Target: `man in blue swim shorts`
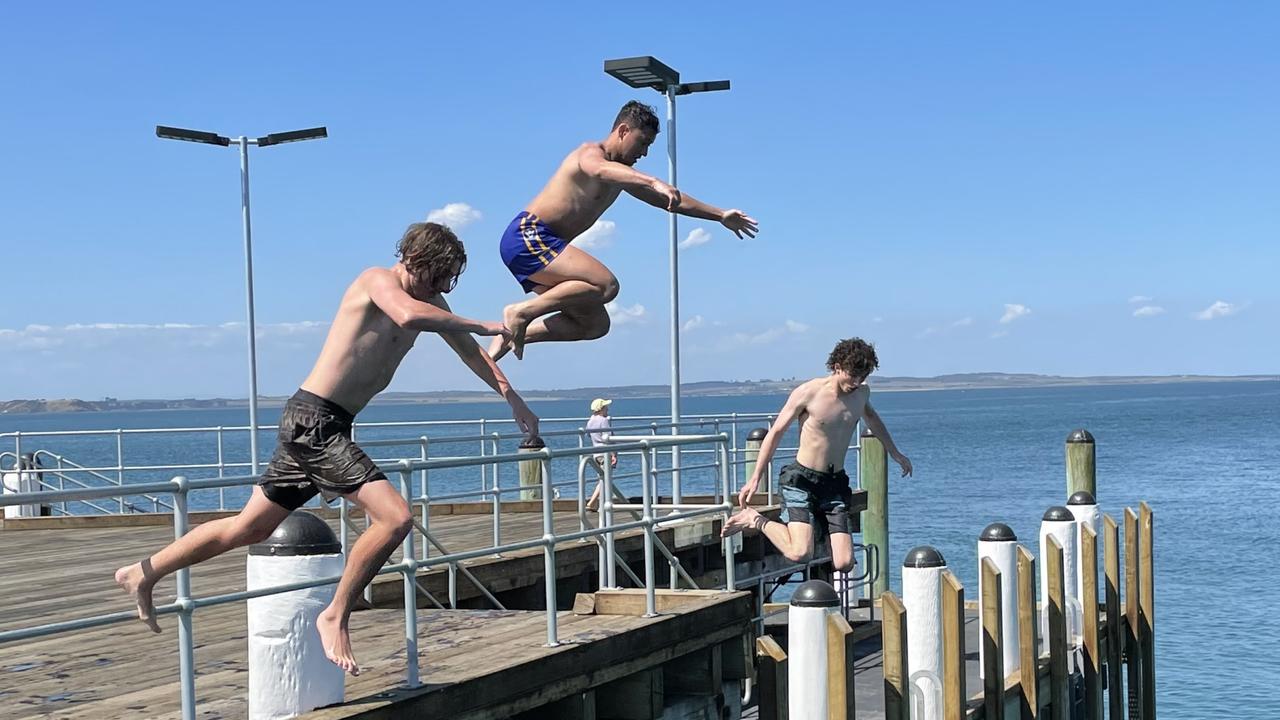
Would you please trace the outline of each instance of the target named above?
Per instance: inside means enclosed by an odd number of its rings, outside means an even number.
[[[602,141],[584,143],[569,154],[541,192],[512,220],[499,243],[503,261],[524,290],[538,296],[504,307],[503,320],[512,337],[494,337],[488,352],[495,361],[511,350],[521,359],[525,343],[595,339],[607,334],[611,322],[605,306],[617,296],[620,285],[611,271],[585,251],[570,244],[593,225],[624,191],[643,201],[668,211],[719,222],[740,237],[755,237],[758,223],[738,209],[722,210],[695,199],[660,180],[631,168],[646,153],[660,130],[653,108],[632,100],[618,114],[609,135]]]
[[[899,451],[869,400],[870,389],[865,380],[879,365],[873,346],[858,338],[840,340],[828,358],[829,375],[805,382],[793,391],[761,444],[754,473],[738,495],[742,510],[727,520],[721,535],[727,537],[752,527],[761,532],[792,562],[805,562],[813,555],[812,545],[829,537],[832,561],[836,570],[846,572],[854,565],[848,513],[852,498],[850,480],[844,469],[845,458],[859,421],[864,421],[874,436],[881,440],[889,455],[900,465],[904,477],[912,474],[911,461]],[[772,521],[747,504],[759,485],[786,430],[797,417],[801,422],[799,448],[794,462],[781,469],[779,478],[785,523]]]

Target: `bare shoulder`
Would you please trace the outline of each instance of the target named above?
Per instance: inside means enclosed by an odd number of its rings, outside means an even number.
[[[808,404],[822,387],[825,378],[815,378],[801,384],[792,392],[791,397],[792,401],[802,406]]]

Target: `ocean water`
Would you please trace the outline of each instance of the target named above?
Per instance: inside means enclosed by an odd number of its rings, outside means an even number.
[[[872,398],[898,445],[915,463],[914,478],[890,478],[890,536],[891,586],[900,587],[900,563],[909,549],[923,543],[939,548],[971,597],[976,591],[976,535],[995,520],[1009,524],[1034,554],[1040,518],[1047,506],[1065,503],[1064,439],[1074,428],[1087,428],[1096,438],[1100,509],[1122,522],[1123,509],[1147,501],[1155,512],[1155,594],[1158,706],[1161,717],[1194,720],[1225,717],[1262,720],[1280,717],[1280,667],[1274,658],[1280,639],[1280,572],[1276,571],[1280,532],[1280,382],[1221,382],[1093,387],[879,393]],[[175,410],[57,415],[0,415],[0,432],[80,429],[231,426],[246,423],[245,410]],[[124,435],[124,456],[128,464],[216,463],[218,450],[210,432],[184,435]],[[489,418],[503,417],[504,404],[473,403],[440,405],[375,405],[360,416],[365,421]],[[23,437],[22,451],[46,448],[83,465],[115,465],[116,437]],[[684,413],[776,412],[784,400],[780,395],[685,399]],[[477,470],[433,471],[431,494],[479,489]],[[667,400],[616,401],[614,415],[659,415],[669,410]],[[534,402],[534,410],[544,417],[583,417],[581,401]],[[194,507],[236,506],[246,493],[237,489],[222,496],[209,490],[192,499]],[[432,454],[476,454],[479,441],[451,444],[432,429]],[[247,433],[226,432],[223,457],[243,461],[247,456]],[[417,437],[421,429],[358,429],[358,439]],[[685,492],[709,491],[714,480],[708,471],[689,471],[685,480]],[[166,479],[176,471],[130,471],[126,482]],[[374,451],[379,459],[418,455],[417,445]],[[552,469],[555,479],[572,478],[570,463],[560,462]],[[262,433],[262,457],[269,455],[274,435]],[[263,409],[261,423],[275,423],[279,410]],[[216,469],[185,471],[191,477],[217,475]],[[505,488],[516,484],[513,469],[500,479]],[[13,437],[0,437],[0,452],[12,449]],[[624,458],[621,471],[634,469],[635,459]],[[476,428],[456,428],[450,432],[473,435]],[[516,447],[511,439],[502,443],[504,453]],[[576,440],[553,440],[552,445],[576,444]]]

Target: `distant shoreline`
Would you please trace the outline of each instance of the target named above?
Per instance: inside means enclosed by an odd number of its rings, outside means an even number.
[[[1215,376],[1200,375],[1148,376],[1094,376],[1080,377],[1002,373],[967,373],[926,378],[908,377],[873,377],[872,386],[878,392],[914,392],[940,390],[971,390],[1228,382],[1280,382],[1280,375]],[[0,414],[104,412],[109,411],[245,408],[248,400],[219,398],[151,399],[125,400],[107,398],[95,401],[76,399],[41,399],[0,401]],[[601,396],[622,399],[664,398],[669,396],[669,385],[633,385],[627,386],[525,391],[523,395],[527,401],[587,400]],[[723,397],[789,393],[801,380],[793,379],[738,382],[715,381],[682,384],[683,397]],[[502,402],[488,391],[433,391],[429,392],[393,392],[380,394],[371,404],[442,404]],[[281,407],[288,398],[284,396],[263,396],[259,401],[260,408]]]

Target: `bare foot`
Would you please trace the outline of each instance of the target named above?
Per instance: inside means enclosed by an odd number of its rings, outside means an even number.
[[[506,355],[513,347],[512,342],[505,335],[496,335],[491,341],[488,349],[488,353],[492,360],[497,361]]]
[[[352,651],[347,627],[341,622],[339,617],[327,610],[318,615],[317,626],[327,658],[345,671],[357,677],[361,673]]]
[[[725,523],[722,529],[721,537],[726,538],[735,535],[755,526],[760,515],[754,508],[746,508],[730,517]]]
[[[152,592],[154,581],[144,569],[144,562],[149,566],[148,560],[118,569],[115,574],[115,582],[130,595],[135,602],[139,619],[155,633],[160,633],[161,629],[156,621],[154,604],[152,598]]]
[[[522,360],[523,356],[526,330],[531,319],[523,317],[522,311],[523,303],[518,303],[505,306],[503,313],[503,323],[512,333],[511,348],[517,358]]]

